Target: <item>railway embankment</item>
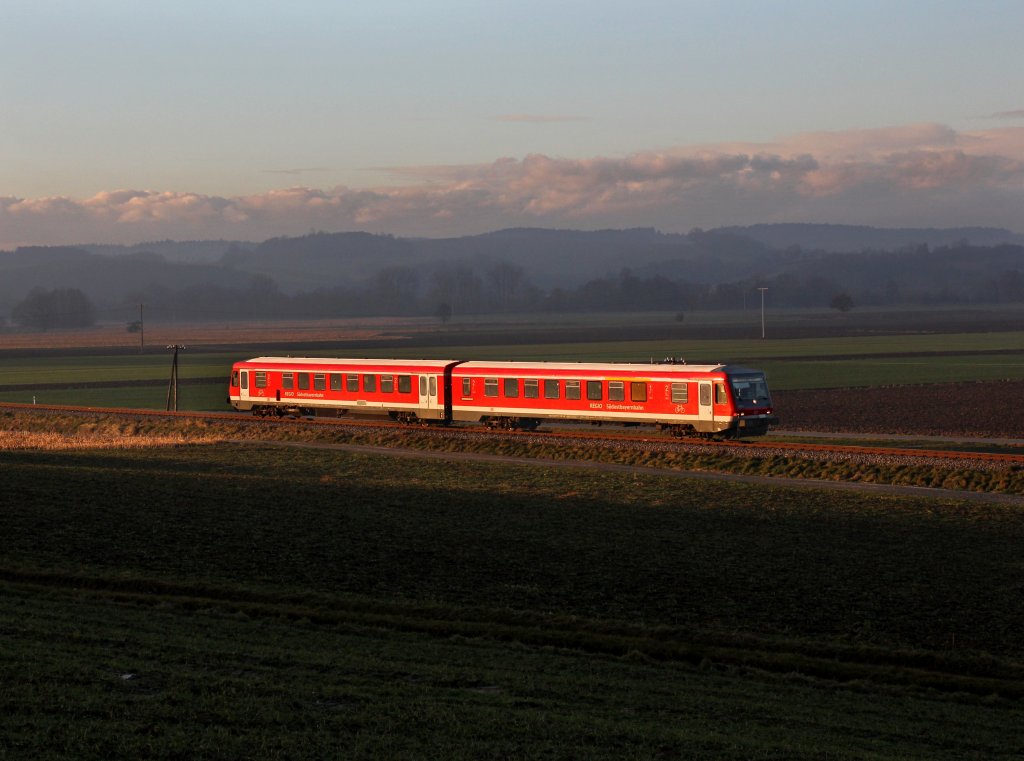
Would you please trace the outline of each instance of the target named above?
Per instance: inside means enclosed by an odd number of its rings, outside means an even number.
[[[1016,454],[851,446],[836,446],[765,440],[737,444],[699,441],[685,442],[654,435],[587,433],[578,431],[514,433],[462,428],[436,428],[370,423],[254,419],[243,416],[170,415],[127,411],[6,409],[0,410],[0,431],[6,431],[9,443],[19,441],[11,432],[47,433],[55,448],[98,448],[119,446],[118,441],[130,441],[134,447],[149,439],[154,446],[193,444],[288,442],[307,445],[344,445],[408,451],[492,455],[557,463],[591,463],[635,468],[643,473],[693,472],[773,479],[801,479],[814,482],[881,484],[944,490],[953,498],[959,493],[1024,496],[1024,455]],[[45,441],[22,438],[16,448],[47,448]]]

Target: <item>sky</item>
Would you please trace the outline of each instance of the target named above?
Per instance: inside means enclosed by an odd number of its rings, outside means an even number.
[[[587,229],[653,227],[666,232],[760,223],[805,222],[904,227],[998,226],[1024,233],[1024,4],[1020,0],[932,1],[564,0],[376,0],[360,3],[337,0],[0,0],[0,247],[208,239],[253,240],[318,231],[359,231],[429,237],[475,234],[514,226]]]

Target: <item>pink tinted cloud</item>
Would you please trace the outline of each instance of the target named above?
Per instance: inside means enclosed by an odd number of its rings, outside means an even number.
[[[1022,224],[1015,210],[1024,205],[1024,128],[959,132],[943,125],[925,124],[883,129],[809,133],[784,137],[770,143],[691,146],[619,157],[561,158],[535,154],[478,165],[394,168],[392,173],[412,181],[391,187],[318,189],[299,186],[246,196],[222,197],[194,193],[127,190],[103,192],[85,200],[0,198],[0,249],[23,243],[128,242],[166,238],[239,238],[252,240],[305,233],[310,229],[361,229],[405,235],[450,235],[480,232],[510,226],[620,227],[649,224],[669,231],[764,221],[809,221],[909,225],[996,224],[1014,229]]]

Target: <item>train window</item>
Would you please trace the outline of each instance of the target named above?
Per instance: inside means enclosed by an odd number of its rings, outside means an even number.
[[[587,381],[587,396],[588,400],[600,400],[603,398],[602,391],[602,382],[598,380],[593,380],[591,381]]]
[[[355,374],[346,374],[346,391],[349,392],[355,393],[359,391],[359,376]]]
[[[294,388],[294,373],[290,372],[283,372],[282,375],[282,389],[286,390],[290,390]]]
[[[380,391],[383,393],[394,393],[394,375],[384,375],[380,377]]]
[[[519,396],[519,380],[516,378],[506,378],[504,381],[504,396],[507,398],[515,398]]]
[[[684,404],[688,403],[688,385],[684,382],[673,382],[671,385],[671,402],[675,404]]]
[[[248,389],[248,371],[242,371],[241,376],[240,389]]]
[[[462,395],[465,397],[472,397],[472,378],[464,377],[462,380]]]
[[[238,370],[233,370],[231,378],[231,387],[239,387],[239,381],[240,375]]]
[[[730,378],[732,389],[732,396],[737,402],[745,404],[753,404],[759,401],[763,403],[769,403],[769,395],[764,375],[751,375],[749,376],[734,376]]]
[[[398,375],[398,387],[399,393],[411,393],[412,388],[411,383],[411,376],[407,375]]]
[[[494,378],[486,378],[484,384],[484,395],[487,397],[498,397],[498,379]]]
[[[545,379],[544,384],[544,397],[547,399],[557,399],[560,397],[559,380],[555,379]]]
[[[427,396],[427,383],[426,376],[419,376],[419,392],[420,396]]]
[[[254,376],[254,384],[256,388],[267,388],[267,371],[255,371]]]
[[[625,391],[624,382],[620,381],[610,381],[608,384],[608,399],[611,401],[625,401]]]
[[[376,392],[377,388],[377,376],[373,374],[368,374],[363,376],[363,390],[367,392]]]
[[[429,396],[437,396],[437,380],[436,376],[429,376]]]
[[[632,382],[630,392],[632,401],[637,402],[645,402],[647,399],[647,386],[646,382]]]
[[[338,373],[331,373],[330,376],[330,389],[333,391],[340,391],[342,388],[342,375]]]
[[[728,400],[724,383],[715,383],[715,404],[726,404]]]
[[[298,388],[301,390],[308,390],[310,386],[310,373],[297,373],[298,383]]]
[[[539,381],[536,379],[526,379],[524,382],[524,397],[529,398],[538,398],[539,394]]]
[[[326,374],[322,373],[315,373],[313,380],[314,381],[313,386],[315,390],[326,390]]]
[[[581,399],[581,382],[578,380],[567,380],[565,383],[565,398],[569,400],[577,400]]]

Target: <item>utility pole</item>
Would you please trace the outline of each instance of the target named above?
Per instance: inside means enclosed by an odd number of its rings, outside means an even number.
[[[761,319],[762,339],[766,338],[765,337],[765,324],[764,301],[764,294],[768,287],[758,287],[758,289],[761,293]]]
[[[173,355],[171,371],[167,394],[166,411],[172,411],[172,399],[173,401],[173,411],[178,411],[178,396],[177,392],[178,380],[178,351],[187,348],[182,345],[168,345],[166,349],[173,349]]]

